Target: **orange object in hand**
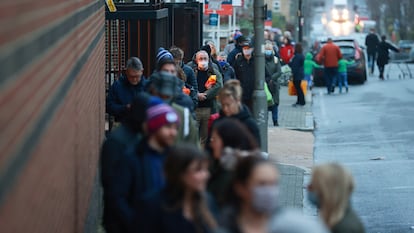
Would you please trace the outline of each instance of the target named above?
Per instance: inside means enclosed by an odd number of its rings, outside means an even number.
[[[215,85],[217,80],[216,79],[216,75],[211,75],[206,82],[205,85],[206,88],[209,89],[214,85]]]
[[[191,93],[190,89],[184,86],[182,89],[182,92],[187,95],[190,95],[190,91]]]

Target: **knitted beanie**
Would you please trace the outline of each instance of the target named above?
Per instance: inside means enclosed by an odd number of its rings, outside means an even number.
[[[151,134],[155,133],[156,131],[165,125],[170,124],[179,124],[179,119],[177,114],[174,109],[167,104],[163,103],[161,104],[155,105],[148,108],[146,112],[147,114],[147,125],[148,133]]]
[[[168,59],[169,60],[173,60],[173,57],[171,53],[167,50],[162,47],[161,46],[158,50],[158,52],[156,56],[156,61],[158,65],[162,60]]]

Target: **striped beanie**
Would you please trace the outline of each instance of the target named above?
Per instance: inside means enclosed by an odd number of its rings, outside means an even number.
[[[174,109],[167,104],[163,103],[159,104],[149,107],[146,112],[147,116],[147,125],[148,133],[151,134],[155,133],[156,131],[165,125],[170,124],[179,124],[179,119],[177,114]]]
[[[156,56],[156,61],[158,65],[162,60],[168,59],[169,60],[173,60],[173,57],[171,53],[167,50],[162,47],[161,46],[158,50],[158,52]]]

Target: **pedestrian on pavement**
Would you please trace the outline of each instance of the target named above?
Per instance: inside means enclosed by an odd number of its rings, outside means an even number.
[[[232,35],[231,35],[228,43],[225,47],[223,51],[226,55],[227,56],[229,55],[232,50],[233,52],[233,48],[234,49],[237,42],[237,40],[241,35],[242,37],[242,33],[239,31],[234,31],[236,32]]]
[[[171,149],[166,159],[164,167],[164,171],[166,183],[165,187],[162,191],[152,194],[146,199],[144,207],[141,212],[143,227],[142,229],[138,228],[136,232],[153,233],[206,233],[213,232],[217,227],[216,219],[213,214],[214,210],[214,206],[206,191],[207,182],[209,177],[208,164],[208,157],[196,147],[188,145],[180,145]]]
[[[143,198],[150,193],[161,190],[164,186],[165,182],[162,170],[167,150],[174,142],[177,135],[177,129],[179,122],[177,114],[169,105],[163,103],[150,106],[146,111],[146,121],[144,125],[145,135],[143,139],[137,144],[127,148],[125,155],[120,157],[119,161],[113,165],[113,170],[109,182],[110,186],[105,194],[111,211],[112,220],[120,225],[123,232],[132,232],[138,220],[138,211],[142,203]]]
[[[219,64],[223,71],[223,83],[225,83],[229,80],[234,79],[236,79],[234,68],[227,62],[227,56],[224,52],[220,52],[217,58]]]
[[[168,104],[175,110],[179,117],[181,124],[179,125],[178,134],[176,139],[176,143],[180,143],[184,142],[199,145],[199,132],[194,118],[191,113],[191,110],[176,103],[175,100],[180,93],[183,91],[180,89],[182,81],[177,78],[169,73],[165,72],[155,72],[150,76],[148,87],[148,91],[151,95],[159,97],[164,100],[164,102]]]
[[[218,92],[223,85],[222,81],[222,77],[219,71],[213,68],[212,64],[210,61],[208,53],[203,50],[199,50],[195,55],[195,59],[194,63],[196,64],[195,74],[197,79],[198,87],[198,106],[196,110],[196,119],[199,127],[200,143],[203,148],[205,146],[208,134],[208,122],[210,115],[216,112],[216,97]]]
[[[313,59],[312,53],[308,52],[307,51],[305,58],[304,66],[304,70],[305,80],[307,81],[309,89],[311,90],[313,85],[312,81],[312,77],[314,68],[321,68],[321,66],[316,63]]]
[[[342,58],[342,54],[339,47],[332,42],[334,41],[330,38],[328,38],[327,42],[322,48],[317,56],[317,60],[318,62],[323,64],[324,66],[324,72],[325,82],[327,89],[327,93],[330,94],[334,92],[334,88],[336,83],[336,79],[338,74],[338,61]]]
[[[304,78],[304,63],[305,59],[303,55],[303,49],[301,44],[297,43],[295,46],[295,52],[294,56],[289,64],[292,70],[293,78],[293,83],[295,87],[297,94],[297,102],[293,105],[294,107],[299,106],[304,106],[305,104],[305,100],[304,93],[301,86],[301,83]]]
[[[254,54],[254,47],[251,41],[247,41],[242,44],[242,53],[238,56],[233,65],[236,75],[236,77],[240,82],[243,92],[242,99],[242,103],[246,105],[249,109],[249,111],[253,111],[253,92],[255,87]]]
[[[235,233],[248,232],[261,232],[265,233],[270,231],[269,227],[273,217],[277,214],[279,205],[279,172],[274,164],[270,162],[257,153],[252,152],[251,154],[240,159],[235,167],[233,179],[230,186],[231,190],[229,198],[230,202],[230,207],[224,210],[221,217],[222,223],[222,227],[229,232]]]
[[[377,51],[377,47],[380,42],[378,36],[375,32],[375,29],[371,27],[370,32],[366,37],[365,40],[365,44],[367,48],[368,61],[368,65],[370,74],[372,74],[374,73],[374,69]]]
[[[318,165],[313,168],[311,181],[308,187],[308,200],[318,208],[320,216],[328,228],[334,233],[352,232],[353,233],[365,233],[364,227],[358,216],[352,209],[350,200],[354,187],[354,182],[351,173],[341,165],[334,163],[330,163],[328,164]]]
[[[339,93],[342,93],[342,86],[345,86],[346,90],[346,92],[347,94],[349,90],[348,86],[347,69],[348,64],[349,65],[351,65],[355,63],[353,60],[349,61],[343,58],[341,58],[338,63],[338,79]]]
[[[200,50],[203,50],[207,52],[209,56],[211,64],[212,64],[213,68],[217,69],[222,75],[223,77],[223,71],[221,67],[216,59],[217,58],[216,49],[214,43],[211,41],[206,41],[206,44],[203,46],[202,46]]]
[[[283,43],[280,49],[280,57],[284,64],[289,64],[295,53],[295,49],[293,45],[292,44],[291,38],[285,36],[283,39]]]
[[[169,50],[172,55],[175,62],[177,66],[181,68],[184,72],[186,80],[185,81],[185,87],[189,89],[190,91],[190,96],[192,99],[194,104],[194,108],[196,108],[198,103],[197,92],[198,94],[198,87],[196,78],[193,69],[189,66],[185,64],[184,64],[183,60],[184,56],[184,52],[181,48],[174,46],[172,46]]]
[[[130,111],[132,102],[135,97],[140,93],[145,91],[146,82],[143,76],[143,71],[144,69],[142,63],[139,58],[135,57],[131,57],[127,62],[125,76],[123,75],[117,80],[113,83],[109,90],[106,100],[106,112],[115,117],[115,122],[120,123],[125,118],[126,114]]]
[[[125,227],[114,214],[117,210],[112,207],[111,199],[107,196],[111,188],[114,184],[111,183],[114,172],[116,172],[115,166],[122,158],[125,154],[125,152],[128,147],[138,143],[141,139],[143,135],[143,125],[146,119],[146,110],[149,104],[159,104],[163,102],[160,98],[151,97],[144,92],[136,97],[131,104],[131,109],[127,114],[122,124],[111,132],[104,142],[102,146],[100,161],[101,182],[103,189],[103,202],[104,206],[103,215],[103,223],[106,233],[118,233],[126,231]]]
[[[210,171],[211,177],[208,183],[208,190],[213,196],[219,207],[223,207],[227,202],[225,194],[229,192],[229,187],[231,183],[231,178],[233,174],[234,163],[237,162],[237,158],[232,157],[232,151],[235,150],[251,151],[260,149],[255,139],[246,126],[236,119],[226,118],[216,122],[213,126],[209,144],[209,150],[211,153],[210,160]]]
[[[378,56],[377,59],[377,63],[380,73],[379,78],[382,80],[384,80],[384,75],[385,65],[388,64],[389,58],[389,50],[392,50],[398,53],[399,53],[399,49],[392,45],[386,41],[386,37],[384,34],[381,38],[381,42],[378,44],[377,49]]]
[[[270,92],[271,92],[274,104],[271,106],[269,106],[269,109],[272,113],[273,126],[278,126],[278,115],[279,97],[280,83],[279,79],[282,75],[281,68],[281,63],[279,59],[275,54],[273,42],[269,41],[265,41],[265,79]]]

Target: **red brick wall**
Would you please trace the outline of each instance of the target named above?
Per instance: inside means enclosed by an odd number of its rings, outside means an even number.
[[[53,0],[16,0],[0,2],[0,93],[0,232],[18,232],[44,233],[55,232],[84,232],[89,208],[96,179],[100,144],[103,138],[104,130],[105,93],[104,86],[104,1],[82,0],[73,1]]]

